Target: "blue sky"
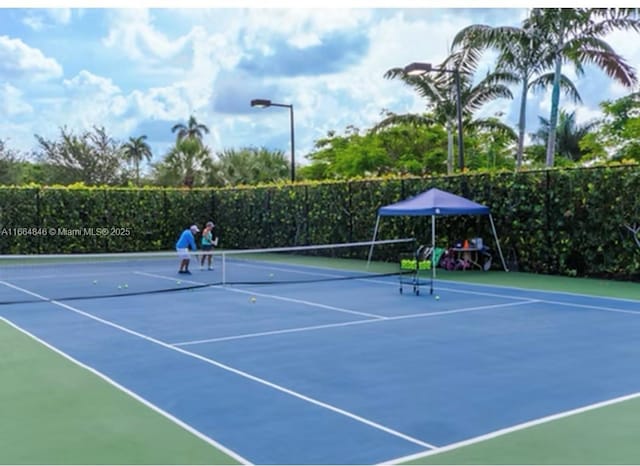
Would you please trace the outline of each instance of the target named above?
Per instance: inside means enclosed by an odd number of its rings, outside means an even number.
[[[349,124],[366,130],[378,121],[383,108],[399,113],[423,111],[425,102],[399,81],[383,79],[384,71],[416,61],[439,63],[446,57],[450,42],[457,31],[470,24],[517,25],[527,12],[526,8],[409,8],[299,9],[295,8],[131,9],[103,8],[0,8],[0,136],[10,147],[29,152],[37,146],[34,134],[55,138],[63,125],[76,131],[102,125],[115,137],[124,141],[130,136],[147,135],[157,161],[175,139],[169,128],[193,115],[212,130],[204,141],[215,151],[250,146],[263,146],[289,152],[289,114],[285,108],[255,109],[248,104],[252,98],[266,98],[276,102],[295,105],[296,151],[299,161],[328,130],[342,132]],[[564,71],[574,79],[585,102],[578,106],[563,98],[560,106],[576,112],[580,122],[599,116],[598,102],[619,97],[629,92],[595,69],[587,68],[587,75],[577,78],[569,67]],[[636,68],[640,65],[639,33],[614,33],[606,40]],[[539,115],[548,117],[550,93],[529,97],[528,132],[536,130]],[[502,114],[504,122],[516,124],[517,100],[493,102],[481,110],[486,115]],[[492,55],[486,54],[479,72],[485,72],[492,66]]]

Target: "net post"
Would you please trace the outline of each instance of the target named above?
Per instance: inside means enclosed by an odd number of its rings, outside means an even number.
[[[369,269],[370,263],[372,258],[373,250],[378,230],[380,219],[380,215],[378,215],[376,219],[373,236],[367,259],[367,270]]]
[[[495,225],[491,214],[489,212],[489,218],[494,238],[496,242],[497,247],[502,264],[505,271],[509,272],[509,270],[505,262],[503,254],[501,249],[500,244],[495,227]]]
[[[221,256],[221,264],[222,276],[222,280],[221,278],[222,285],[226,285],[226,253],[222,251]]]

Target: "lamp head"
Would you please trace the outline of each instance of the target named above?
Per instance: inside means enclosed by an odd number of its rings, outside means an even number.
[[[431,71],[433,66],[429,63],[425,63],[415,62],[404,67],[404,73],[411,76],[417,76]]]
[[[258,107],[263,108],[271,106],[271,101],[266,99],[255,99],[251,100],[251,107]]]

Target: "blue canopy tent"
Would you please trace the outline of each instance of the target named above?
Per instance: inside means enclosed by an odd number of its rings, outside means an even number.
[[[489,207],[477,203],[465,198],[436,188],[433,188],[416,196],[379,208],[374,230],[373,241],[375,242],[379,228],[380,218],[384,216],[431,216],[431,235],[432,251],[435,251],[436,227],[436,216],[467,215],[488,215],[492,231],[504,270],[508,271],[500,246]],[[435,263],[432,268],[432,280],[435,279]],[[370,262],[374,245],[372,243],[369,253]]]

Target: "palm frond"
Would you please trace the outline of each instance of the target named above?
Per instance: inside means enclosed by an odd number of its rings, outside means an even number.
[[[374,133],[379,132],[387,128],[399,125],[406,124],[419,127],[420,126],[431,126],[438,123],[429,115],[403,114],[404,115],[391,114],[371,128],[370,132]]]
[[[471,130],[477,130],[494,131],[500,133],[508,138],[514,142],[517,140],[517,135],[515,131],[511,127],[495,118],[481,118],[468,122],[466,126]]]
[[[609,76],[627,87],[633,87],[638,81],[637,76],[634,68],[628,64],[623,57],[614,52],[603,52],[599,50],[587,49],[582,49],[577,52],[577,56],[580,61],[584,63],[593,63],[603,70]]]
[[[561,73],[560,80],[560,86],[562,91],[575,102],[581,103],[582,101],[581,97],[574,83],[565,75]],[[535,92],[539,92],[551,86],[553,82],[555,74],[553,72],[549,73],[546,73],[536,78],[529,83],[529,89]]]

